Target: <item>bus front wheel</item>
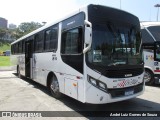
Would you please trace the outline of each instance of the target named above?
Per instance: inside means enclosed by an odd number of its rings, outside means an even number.
[[[62,97],[62,93],[60,93],[58,80],[54,79],[54,77],[53,77],[50,84],[50,90],[53,97],[58,99]]]
[[[154,76],[152,72],[150,70],[146,69],[145,68],[144,78],[145,84],[148,85],[152,85],[154,82]]]

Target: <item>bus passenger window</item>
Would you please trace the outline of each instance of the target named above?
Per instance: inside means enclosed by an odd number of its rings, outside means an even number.
[[[58,26],[56,25],[54,26],[48,30],[44,32],[46,33],[45,34],[44,49],[46,51],[54,51],[52,50],[56,51],[57,50],[58,36]]]
[[[44,48],[47,52],[48,51],[50,47],[49,45],[50,43],[50,30],[47,30],[45,33],[45,37]]]
[[[160,60],[160,48],[158,44],[156,52],[156,59]]]
[[[62,35],[62,39],[61,52],[63,54],[78,54],[82,53],[82,28],[78,28],[70,30],[64,32]]]
[[[42,52],[43,46],[43,32],[41,32],[35,35],[35,52]]]

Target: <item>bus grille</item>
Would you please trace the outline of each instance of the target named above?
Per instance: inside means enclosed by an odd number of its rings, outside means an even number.
[[[142,68],[135,68],[137,69],[132,69],[118,70],[111,70],[107,71],[106,76],[106,77],[111,78],[125,78],[127,74],[129,74],[133,75],[128,77],[137,76],[143,73],[144,71],[144,69]]]
[[[108,89],[108,93],[110,93],[112,97],[113,98],[117,97],[121,97],[125,96],[125,92],[129,90],[133,90],[134,91],[134,95],[135,94],[142,91],[143,89],[143,84],[145,83],[142,83],[136,86],[129,87],[125,88],[113,89]]]

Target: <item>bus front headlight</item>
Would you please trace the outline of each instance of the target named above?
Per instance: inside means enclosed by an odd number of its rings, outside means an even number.
[[[91,78],[90,77],[90,81],[93,85],[97,85],[97,83],[95,79]]]
[[[100,88],[106,89],[106,85],[104,83],[100,82],[99,83],[99,87],[102,87]]]
[[[104,83],[89,76],[89,80],[88,78],[89,83],[98,88],[104,91],[107,91],[107,85]]]

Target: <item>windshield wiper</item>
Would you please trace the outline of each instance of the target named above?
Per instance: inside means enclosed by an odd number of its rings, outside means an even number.
[[[116,66],[121,65],[125,65],[126,63],[125,64],[119,63],[112,63],[107,66]]]

